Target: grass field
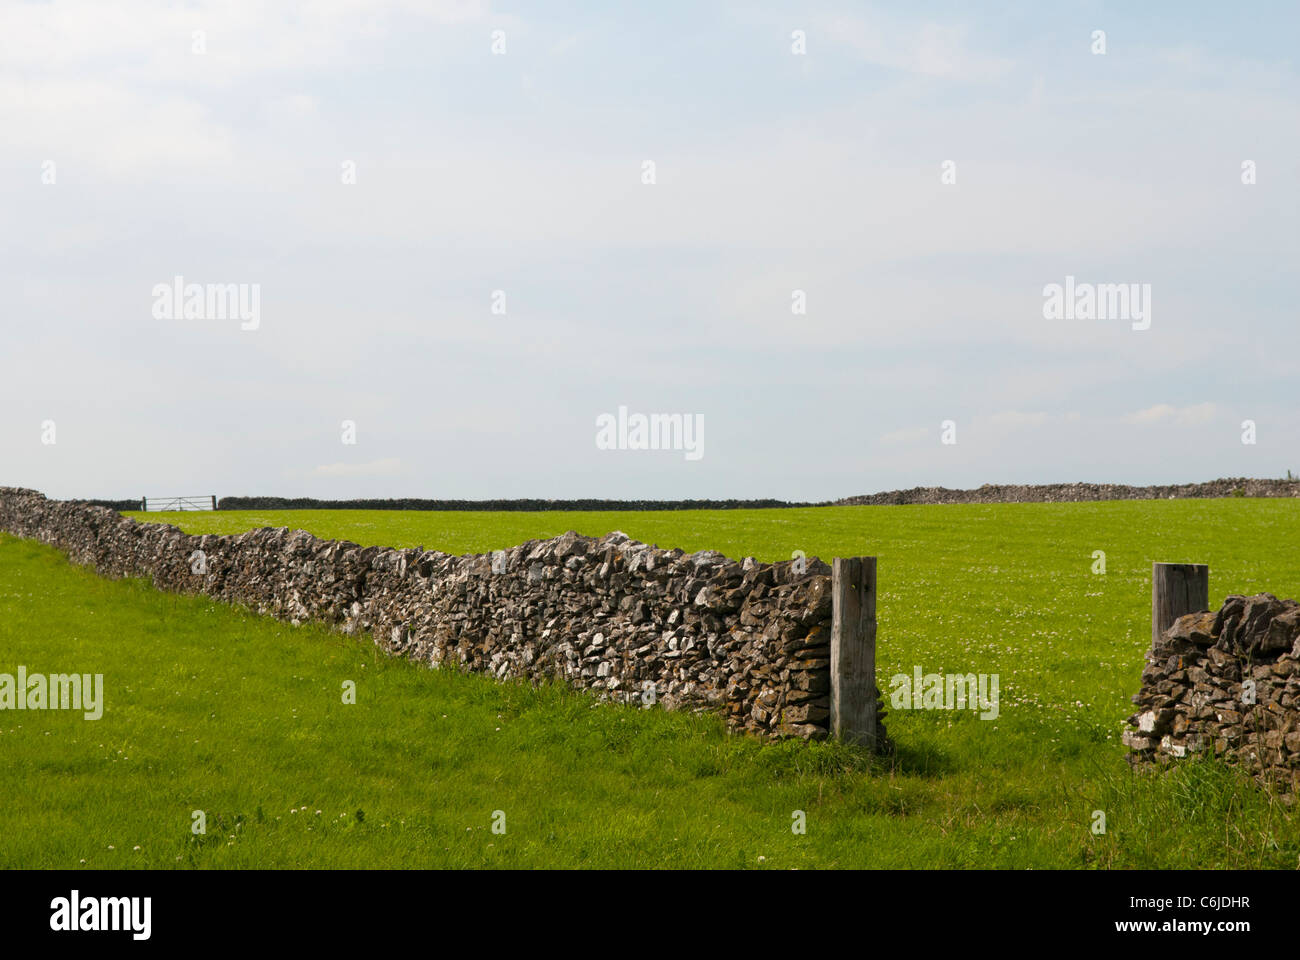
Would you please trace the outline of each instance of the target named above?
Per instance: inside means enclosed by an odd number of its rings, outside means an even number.
[[[1300,816],[1220,764],[1195,761],[1156,778],[1131,774],[1119,739],[1149,643],[1151,561],[1208,562],[1213,604],[1229,593],[1300,594],[1300,507],[1291,500],[1228,500],[632,513],[439,513],[308,511],[148,515],[197,533],[282,525],[368,543],[479,553],[571,529],[597,536],[614,528],[661,546],[778,560],[797,550],[823,557],[875,554],[880,558],[878,665],[882,688],[897,671],[999,673],[1000,717],[982,722],[972,712],[892,711],[886,721],[899,752],[886,762],[836,744],[763,744],[724,732],[718,719],[599,704],[585,695],[433,670],[382,656],[371,643],[313,626],[296,628],[201,598],[161,594],[142,581],[103,581],[46,547],[0,535],[0,670],[103,672],[107,706],[98,722],[60,711],[0,714],[0,755],[9,795],[0,807],[0,867],[300,867],[431,866],[798,867],[1300,867]],[[194,810],[207,811],[207,836],[190,834]],[[357,681],[357,704],[341,704],[342,681]],[[792,833],[793,811],[806,813],[806,834]],[[1093,834],[1094,810],[1105,813],[1106,834]],[[492,833],[494,811],[505,812],[506,833]],[[1105,552],[1106,574],[1091,572],[1098,549]]]

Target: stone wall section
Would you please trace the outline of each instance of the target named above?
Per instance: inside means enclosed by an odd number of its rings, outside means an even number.
[[[1263,593],[1253,596],[1228,596],[1219,611],[1188,614],[1176,620],[1147,654],[1140,692],[1132,699],[1139,708],[1122,738],[1131,749],[1130,760],[1138,766],[1200,754],[1213,754],[1240,765],[1260,779],[1292,792],[1300,785],[1300,603]]]
[[[369,631],[386,651],[438,666],[451,663],[499,678],[555,678],[613,699],[656,703],[666,708],[720,710],[731,727],[765,736],[822,739],[828,734],[832,570],[822,561],[760,563],[749,557],[739,563],[713,551],[662,550],[615,532],[596,539],[571,532],[549,540],[534,540],[494,554],[458,556],[417,548],[393,549],[318,538],[302,530],[263,528],[236,535],[188,535],[175,526],[137,522],[105,507],[47,499],[37,491],[0,487],[0,529],[55,546],[107,577],[148,577],[162,590],[205,594],[295,623],[318,621],[350,633]]]

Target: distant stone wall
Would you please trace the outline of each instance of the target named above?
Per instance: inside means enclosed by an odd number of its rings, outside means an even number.
[[[656,703],[666,708],[718,709],[732,727],[766,736],[820,738],[828,735],[831,592],[830,567],[816,559],[776,564],[729,560],[719,553],[656,549],[616,532],[597,539],[570,533],[548,540],[535,540],[492,555],[457,556],[416,548],[399,550],[317,538],[303,531],[263,528],[236,536],[188,535],[175,526],[136,522],[104,507],[48,499],[36,491],[0,487],[0,529],[57,546],[105,576],[148,576],[160,589],[209,595],[293,622],[320,621],[348,632],[373,631],[375,642],[391,652],[436,665],[451,663],[498,677],[553,678],[615,698]]]
[[[878,505],[988,503],[1047,503],[1247,497],[1251,498],[1300,497],[1300,479],[1271,479],[1225,478],[1200,483],[1142,486],[1121,484],[1061,483],[1034,485],[985,485],[969,491],[939,487],[921,487],[846,498],[836,501],[834,505]]]
[[[1085,483],[1060,483],[1036,485],[985,485],[976,489],[964,490],[939,487],[921,487],[850,497],[830,502],[803,503],[769,499],[739,500],[708,500],[494,499],[490,500],[380,499],[326,500],[264,496],[231,496],[219,498],[218,510],[343,509],[449,511],[637,511],[801,508],[814,506],[1095,502],[1099,501],[1245,497],[1251,498],[1300,497],[1300,479],[1226,478],[1199,483],[1149,486]],[[83,502],[107,506],[120,511],[138,511],[139,500],[91,500]]]
[[[1300,603],[1264,593],[1249,597],[1229,595],[1219,611],[1194,613],[1180,617],[1149,650],[1140,692],[1132,699],[1139,707],[1122,739],[1132,749],[1130,760],[1139,765],[1204,753],[1213,754],[1240,765],[1261,779],[1289,790],[1300,788]]]

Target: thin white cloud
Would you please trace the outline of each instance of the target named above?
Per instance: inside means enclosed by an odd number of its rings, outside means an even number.
[[[1208,403],[1178,407],[1165,403],[1159,404],[1126,414],[1121,419],[1126,423],[1144,425],[1169,422],[1180,425],[1193,425],[1205,423],[1212,419],[1218,410],[1215,403]]]
[[[338,462],[326,465],[320,465],[316,467],[314,473],[320,476],[336,476],[341,477],[364,476],[391,476],[401,471],[401,460],[397,458],[386,458],[365,463],[348,463]]]
[[[990,423],[996,426],[1016,428],[1043,426],[1050,419],[1049,414],[1042,412],[1023,412],[1015,410],[1007,410],[990,415],[988,419]]]
[[[914,26],[878,16],[864,17],[834,16],[815,20],[818,30],[829,42],[847,45],[863,59],[880,66],[926,76],[965,80],[993,79],[1010,71],[1014,65],[1011,60],[972,49],[968,41],[966,31],[962,26],[929,22]]]
[[[921,427],[915,428],[908,428],[890,432],[882,436],[880,441],[882,445],[891,446],[912,446],[926,441],[939,435],[939,430],[937,425],[933,430]]]

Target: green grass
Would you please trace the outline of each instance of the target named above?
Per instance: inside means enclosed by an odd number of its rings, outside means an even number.
[[[970,712],[892,711],[886,721],[899,752],[884,762],[838,744],[767,744],[725,733],[718,719],[600,704],[582,694],[433,670],[383,656],[367,639],[347,638],[317,626],[292,627],[202,598],[162,594],[141,581],[104,581],[37,544],[0,536],[0,670],[103,672],[107,710],[98,722],[65,712],[0,713],[0,755],[11,790],[0,808],[0,867],[109,867],[620,866],[633,867],[1300,867],[1300,816],[1227,767],[1195,760],[1159,776],[1131,774],[1119,739],[1149,642],[1149,567],[1153,560],[1210,563],[1212,603],[1233,592],[1300,593],[1300,512],[1291,500],[1232,500],[640,513],[438,513],[307,511],[148,515],[196,532],[238,532],[260,525],[283,525],[359,542],[479,553],[571,529],[596,536],[617,528],[648,542],[776,561],[792,554],[880,556],[878,667],[883,688],[895,672],[983,672],[1001,675],[1000,717],[982,722]],[[207,837],[190,835],[191,811],[208,811]],[[357,682],[358,703],[340,702],[344,680]],[[1092,574],[1094,550],[1106,551],[1106,575]],[[494,810],[506,812],[506,834],[491,833]],[[790,831],[795,810],[806,811],[807,833]],[[1107,817],[1104,836],[1090,832],[1096,809]]]

